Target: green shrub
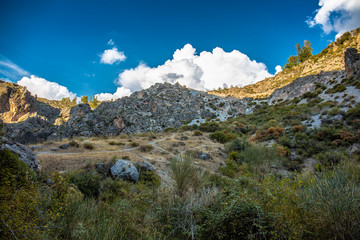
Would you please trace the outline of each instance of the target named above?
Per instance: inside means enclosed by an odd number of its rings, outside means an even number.
[[[200,130],[196,130],[193,134],[193,136],[202,136],[203,134]]]
[[[210,139],[215,140],[221,143],[225,143],[236,138],[236,135],[222,131],[216,130],[218,131],[214,131],[216,132],[210,134],[209,137]]]
[[[360,208],[360,189],[354,180],[354,176],[352,173],[352,165],[341,165],[330,172],[320,173],[318,177],[313,178],[310,185],[305,189],[302,195],[302,204],[304,208],[309,214],[307,221],[312,229],[311,233],[315,239],[360,239],[360,231],[359,227],[360,221],[360,216],[358,212]]]
[[[129,145],[132,147],[138,147],[140,145],[136,142],[133,142]]]
[[[177,129],[173,127],[168,127],[164,129],[164,132],[169,132],[174,133],[172,132],[177,132]]]
[[[70,180],[70,182],[77,186],[80,191],[87,197],[90,198],[94,198],[98,197],[99,193],[101,178],[101,176],[96,172],[81,170],[79,171],[75,172],[71,175]]]
[[[120,142],[110,141],[108,144],[112,146],[119,146],[126,145],[124,143]]]
[[[226,145],[226,148],[227,152],[231,152],[235,151],[239,152],[244,150],[247,145],[248,147],[248,144],[245,138],[236,138],[236,139]]]
[[[23,161],[19,160],[18,155],[17,155],[10,151],[6,149],[3,149],[5,150],[0,151],[0,186],[6,186],[14,189],[22,186],[27,184],[28,182],[28,176],[34,176],[32,171],[28,168],[27,167]]]
[[[84,148],[90,150],[94,150],[95,148],[95,146],[91,143],[87,142],[86,141],[83,145]]]
[[[161,180],[159,176],[153,171],[142,171],[141,173],[140,171],[139,182],[140,183],[144,184],[149,187],[154,187],[156,188],[160,186],[161,182]]]
[[[74,140],[71,140],[69,143],[70,146],[72,147],[76,147],[76,148],[80,147],[80,144]]]
[[[205,183],[206,179],[206,175],[204,171],[195,165],[192,157],[188,154],[186,155],[181,155],[178,157],[173,159],[170,164],[171,173],[171,177],[175,180],[175,184],[176,192],[179,196],[183,196],[190,190],[197,191]]]
[[[198,127],[200,131],[205,132],[214,132],[220,130],[220,125],[218,123],[214,122],[204,122],[206,123],[201,123],[199,127]]]
[[[155,148],[151,145],[149,144],[147,145],[141,145],[139,149],[140,149],[141,152],[149,152]]]
[[[124,198],[129,196],[130,189],[132,184],[123,180],[113,179],[109,177],[102,181],[99,186],[99,197],[102,201],[110,203],[115,201],[116,200]]]
[[[333,88],[329,89],[324,93],[328,94],[332,94],[345,91],[347,89],[346,86],[340,83],[341,84],[336,84]]]

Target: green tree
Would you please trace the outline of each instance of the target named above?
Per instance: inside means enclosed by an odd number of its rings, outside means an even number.
[[[311,46],[311,43],[307,40],[304,41],[304,45],[301,49],[300,43],[296,44],[296,48],[298,56],[299,62],[303,62],[312,56],[312,52],[313,50]]]
[[[284,67],[285,69],[289,69],[295,66],[299,63],[299,60],[297,56],[291,55],[293,56],[291,56],[287,59],[287,63]]]
[[[88,103],[88,96],[81,96],[81,102],[85,104]]]
[[[72,99],[72,103],[76,104],[77,100],[77,97],[75,97]]]

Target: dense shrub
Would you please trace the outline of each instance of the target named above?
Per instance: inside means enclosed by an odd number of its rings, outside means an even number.
[[[332,94],[345,91],[346,90],[346,86],[340,83],[341,84],[336,84],[333,88],[329,89],[324,93],[328,94]]]
[[[268,129],[264,130],[258,130],[256,133],[255,139],[260,141],[264,141],[272,139],[276,139],[280,137],[284,134],[284,128],[280,127],[269,127]]]
[[[220,125],[218,123],[214,122],[204,122],[206,123],[201,123],[199,127],[197,128],[201,131],[206,132],[214,132],[220,130]]]
[[[236,135],[231,133],[229,133],[225,131],[220,131],[218,130],[213,133],[212,132],[209,136],[210,139],[217,141],[221,143],[225,143],[236,138]]]
[[[84,148],[90,150],[94,150],[95,148],[95,146],[91,143],[87,142],[86,141],[83,145]]]
[[[77,186],[80,191],[87,197],[89,198],[93,197],[94,198],[98,197],[99,193],[101,177],[97,172],[85,171],[86,170],[81,170],[76,172],[75,172],[71,175],[70,180],[70,182]]]
[[[193,136],[202,136],[203,134],[200,130],[196,130],[195,132],[194,130]]]
[[[149,152],[155,148],[151,145],[149,144],[147,145],[141,145],[139,149],[140,149],[141,152]]]

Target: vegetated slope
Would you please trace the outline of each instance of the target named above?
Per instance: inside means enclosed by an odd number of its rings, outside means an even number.
[[[317,74],[323,71],[324,72],[336,70],[344,70],[344,53],[346,49],[351,47],[360,50],[360,28],[358,28],[345,34],[330,44],[318,54],[290,69],[285,69],[273,77],[267,78],[259,82],[252,85],[245,86],[241,88],[235,87],[218,91],[218,90],[209,91],[209,93],[223,97],[230,96],[240,98],[248,97],[255,98],[262,98],[270,96],[275,90],[287,85],[296,79],[300,77]]]

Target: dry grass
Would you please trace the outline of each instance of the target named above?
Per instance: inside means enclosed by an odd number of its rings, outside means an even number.
[[[42,165],[45,172],[50,172],[55,170],[60,171],[71,171],[83,168],[89,165],[93,165],[97,163],[109,161],[115,157],[120,158],[127,155],[131,162],[148,161],[152,163],[161,171],[168,167],[169,160],[175,155],[184,153],[189,150],[203,151],[211,155],[212,159],[208,161],[203,161],[196,158],[196,164],[199,164],[210,171],[215,171],[224,159],[220,150],[221,144],[209,140],[207,133],[201,136],[193,136],[193,132],[184,132],[182,133],[148,133],[129,136],[122,136],[105,138],[74,138],[73,140],[80,144],[80,148],[71,147],[53,152],[50,150],[56,148],[65,143],[69,143],[72,139],[67,139],[57,142],[47,142],[42,144],[42,148],[38,150],[38,154],[37,158]],[[135,142],[142,146],[154,145],[155,147],[146,151],[141,151],[141,148],[131,146]],[[81,147],[85,141],[91,144],[96,148],[93,150],[88,150]],[[116,145],[108,144],[112,142],[121,143]]]

